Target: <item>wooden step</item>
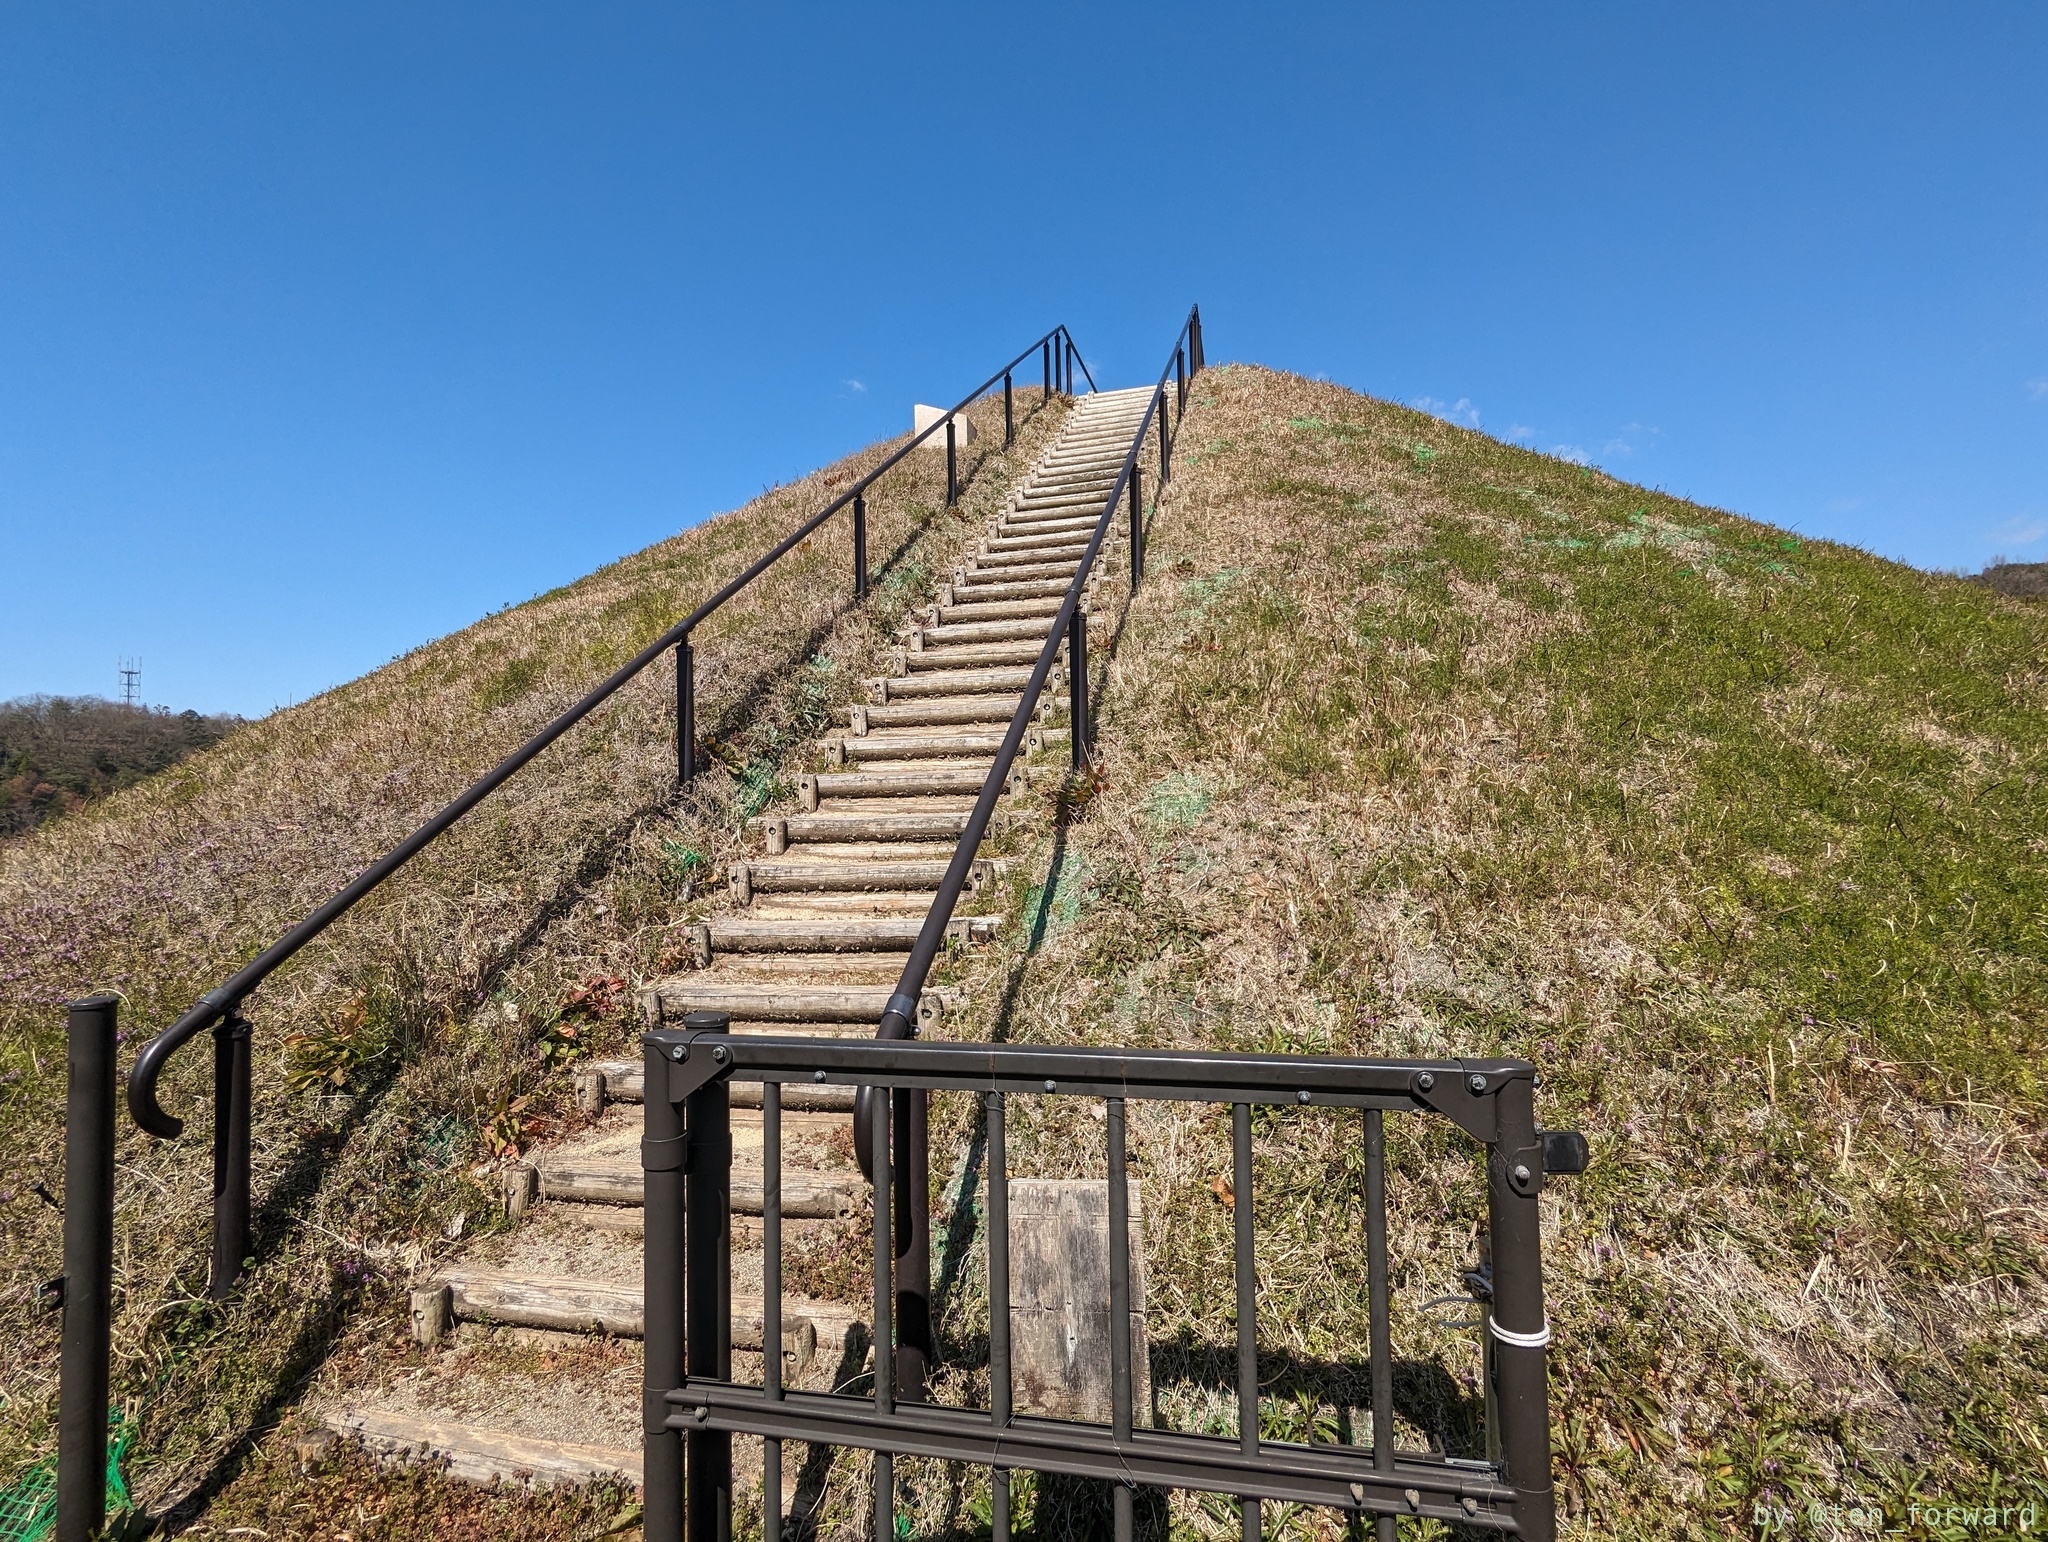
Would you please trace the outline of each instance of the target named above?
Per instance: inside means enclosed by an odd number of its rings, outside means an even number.
[[[1021,701],[1018,695],[990,695],[888,706],[866,705],[834,709],[834,719],[860,736],[874,729],[1009,722]]]
[[[935,889],[943,879],[949,864],[943,860],[896,860],[846,862],[760,859],[730,864],[734,892],[796,892]],[[986,862],[977,862],[969,877],[970,891],[986,881],[991,871]]]
[[[618,1337],[641,1337],[644,1331],[644,1294],[639,1283],[602,1282],[568,1277],[465,1268],[445,1271],[427,1286],[429,1292],[446,1288],[454,1318],[573,1332],[598,1331]],[[785,1296],[782,1310],[785,1364],[794,1350],[806,1369],[821,1342],[836,1349],[863,1320],[844,1306]],[[762,1301],[760,1296],[735,1293],[730,1298],[731,1340],[733,1348],[758,1352],[762,1349]]]
[[[1061,530],[1040,534],[1003,535],[986,538],[980,543],[979,550],[991,554],[1022,552],[1047,552],[1072,548],[1086,548],[1088,532],[1094,527],[1090,525],[1084,530]]]
[[[938,647],[1032,639],[1042,640],[1047,630],[1047,612],[1036,616],[919,626],[911,634],[912,651],[924,651]],[[1057,610],[1059,604],[1055,601],[1052,609]]]
[[[972,600],[955,604],[934,606],[930,614],[937,625],[943,626],[994,621],[1049,617],[1057,613],[1063,603],[1064,589],[1034,597],[987,601]]]
[[[465,1423],[421,1418],[384,1410],[347,1407],[328,1411],[322,1422],[341,1437],[359,1440],[370,1451],[391,1460],[442,1462],[450,1476],[472,1483],[522,1483],[540,1487],[620,1479],[638,1486],[643,1477],[641,1450],[541,1439]]]
[[[1004,735],[996,733],[932,735],[913,735],[900,732],[848,737],[834,742],[837,747],[828,751],[841,759],[866,760],[901,760],[952,757],[976,757],[989,762],[1000,749]],[[1034,726],[1028,730],[1022,748],[1029,754],[1041,748],[1045,741],[1044,731]]]
[[[644,1202],[644,1172],[636,1163],[567,1158],[543,1159],[535,1163],[541,1199],[595,1204],[641,1206]],[[867,1185],[858,1173],[834,1174],[785,1167],[782,1180],[783,1214],[790,1219],[831,1219],[846,1215],[865,1200]],[[764,1195],[762,1172],[756,1167],[735,1165],[731,1170],[731,1208],[735,1214],[761,1215]]]
[[[910,950],[922,928],[923,918],[899,917],[773,920],[717,917],[704,924],[706,963],[720,954],[739,952],[904,952]],[[959,942],[986,941],[993,937],[999,922],[996,917],[955,917],[947,923],[947,936]]]
[[[636,993],[642,1021],[649,1029],[680,1020],[689,1011],[728,1012],[735,1020],[761,1022],[810,1022],[878,1025],[893,991],[893,986],[849,986],[778,990],[716,985],[696,976],[673,976],[649,983]],[[917,1024],[921,1028],[941,1018],[938,994],[927,989],[920,1001]]]
[[[1058,581],[1062,586],[1062,594],[1071,584],[1078,562],[1052,563],[1006,562],[985,570],[970,563],[954,575],[952,583],[956,596],[965,590],[976,589],[989,585],[1033,581]]]
[[[972,559],[971,572],[989,572],[1030,570],[1033,576],[1056,576],[1062,572],[1071,577],[1085,551],[1086,541],[1080,541],[1067,548],[986,551],[977,553]]]
[[[899,676],[865,681],[874,705],[886,706],[906,698],[923,698],[960,695],[1007,693],[1014,698],[1029,682],[1032,669],[1011,666],[985,669],[958,669],[941,672],[923,672],[922,678]],[[1056,682],[1064,686],[1064,670],[1057,667],[1048,681],[1048,690]]]
[[[1010,581],[1000,577],[983,580],[956,581],[940,586],[939,602],[941,606],[999,600],[1034,598],[1063,599],[1071,585],[1071,576]]]
[[[644,1100],[644,1062],[639,1060],[597,1060],[581,1063],[574,1070],[579,1105],[592,1112],[608,1101],[638,1104]],[[784,1109],[818,1112],[851,1112],[854,1106],[853,1088],[793,1081],[783,1086]],[[734,1082],[730,1084],[730,1103],[735,1108],[759,1108],[763,1100],[761,1083]]]
[[[815,813],[824,798],[855,799],[912,797],[943,795],[978,796],[987,780],[991,766],[985,764],[959,768],[937,766],[929,769],[807,774],[798,778],[798,800],[807,813]],[[1008,783],[1013,787],[1019,783],[1014,766]]]
[[[941,670],[953,671],[1035,663],[1044,644],[1040,641],[969,644],[947,644],[919,651],[906,650],[896,655],[907,672],[923,673]]]
[[[760,816],[751,823],[763,832],[773,854],[778,844],[785,849],[791,842],[806,843],[854,841],[955,841],[965,830],[967,810],[954,813],[916,813],[873,815],[812,815]]]

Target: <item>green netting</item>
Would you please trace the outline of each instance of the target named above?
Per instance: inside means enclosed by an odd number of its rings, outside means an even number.
[[[32,1466],[16,1484],[0,1493],[0,1542],[44,1542],[54,1531],[57,1504],[55,1456],[51,1456]],[[112,1534],[116,1522],[131,1510],[131,1501],[119,1466],[131,1434],[127,1421],[119,1411],[110,1411],[106,1476],[108,1533]]]

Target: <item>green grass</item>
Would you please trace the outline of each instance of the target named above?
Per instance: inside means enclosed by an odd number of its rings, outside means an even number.
[[[1523,1054],[1543,1068],[1542,1118],[1587,1132],[1596,1162],[1546,1199],[1561,1493],[1574,1535],[1715,1537],[1747,1531],[1753,1504],[1882,1503],[1901,1527],[1911,1498],[2048,1497],[2042,1140],[2048,1036],[2048,614],[2024,602],[1677,500],[1327,386],[1237,366],[1205,377],[1103,700],[1101,783],[1066,835],[1064,922],[961,975],[1000,970],[1014,988],[962,1029],[1041,1039],[1419,1054]],[[1354,1123],[1291,1114],[1262,1134],[1259,1184],[1265,1418],[1343,1418],[1365,1343]],[[1211,1191],[1229,1148],[1215,1115],[1156,1112],[1134,1122],[1152,1232],[1153,1342],[1183,1344],[1158,1371],[1163,1404],[1196,1421],[1229,1381],[1228,1213]],[[1471,1148],[1451,1131],[1391,1121],[1403,1441],[1472,1441],[1471,1340],[1420,1309],[1455,1286],[1484,1203]],[[1099,1174],[1099,1140],[1077,1109],[1014,1118],[1020,1164],[1050,1174]],[[1235,1524],[1176,1500],[1176,1529],[1221,1536]],[[1291,1533],[1334,1535],[1327,1518],[1297,1515]]]

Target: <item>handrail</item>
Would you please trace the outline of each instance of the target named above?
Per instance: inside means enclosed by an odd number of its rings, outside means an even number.
[[[490,794],[670,648],[678,649],[679,781],[688,782],[695,770],[688,638],[693,630],[834,515],[852,504],[855,514],[856,596],[867,594],[864,536],[865,493],[872,484],[943,427],[948,441],[948,503],[957,495],[952,451],[955,419],[999,382],[1005,385],[1006,443],[1015,426],[1009,418],[1009,385],[1014,371],[1035,351],[1044,356],[1049,387],[1058,373],[1071,382],[1071,363],[1083,361],[1063,323],[1027,346],[932,423],[566,710],[222,984],[206,994],[140,1052],[127,1081],[129,1113],[145,1131],[168,1140],[182,1133],[183,1121],[164,1110],[158,1098],[157,1083],[169,1057],[205,1027],[239,1022],[239,1006],[264,980]],[[240,1242],[217,1237],[216,1258],[242,1256]],[[217,1190],[224,1151],[216,1150]],[[217,1091],[229,1082],[217,1076]],[[239,1037],[246,1054],[245,1030]]]
[[[1134,488],[1131,525],[1133,591],[1142,577],[1142,495],[1136,492],[1137,460],[1156,413],[1160,413],[1162,490],[1169,475],[1172,428],[1164,411],[1169,377],[1183,413],[1188,374],[1201,368],[1204,357],[1199,306],[1193,306],[1175,338],[1160,377],[1019,702],[874,1037],[887,1041],[914,1037],[918,1001],[968,877],[1065,636],[1070,638],[1072,693],[1070,732],[1074,768],[1084,766],[1087,749],[1086,617],[1079,610],[1081,596],[1126,487]],[[923,1098],[898,1091],[900,1106],[892,1123],[902,1181],[897,1185],[900,1327],[894,1376],[899,1397],[923,1397],[929,1318],[929,1268],[926,1207],[911,1197],[923,1193],[928,1163]],[[873,1184],[873,1093],[864,1087],[856,1094],[853,1145],[862,1170]]]

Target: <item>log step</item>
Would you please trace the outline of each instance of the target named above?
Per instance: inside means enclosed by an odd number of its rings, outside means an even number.
[[[923,698],[962,695],[1008,693],[1014,699],[1030,682],[1031,668],[1014,666],[994,669],[950,669],[943,672],[932,672],[919,677],[898,676],[865,681],[874,705],[888,706],[903,698]],[[1048,682],[1048,688],[1064,682],[1064,668],[1057,668]]]
[[[1078,541],[1063,549],[1003,551],[989,551],[978,553],[971,559],[973,571],[1029,571],[1032,576],[1054,576],[1063,574],[1071,578],[1085,549],[1086,541]]]
[[[574,1074],[578,1103],[588,1112],[596,1113],[606,1101],[636,1103],[644,1101],[644,1062],[637,1060],[595,1060],[579,1065]],[[851,1112],[854,1106],[853,1088],[792,1081],[784,1085],[783,1104],[787,1111],[826,1112]],[[734,1108],[758,1108],[762,1101],[762,1083],[731,1082],[729,1097]]]
[[[1043,631],[1041,627],[1038,641],[997,642],[977,644],[950,644],[921,651],[904,651],[898,655],[906,672],[958,671],[1007,665],[1035,665],[1043,646]],[[1060,638],[1059,647],[1065,649],[1065,638]]]
[[[735,892],[795,892],[935,889],[943,880],[949,864],[946,860],[894,860],[833,863],[761,859],[730,865]],[[977,862],[969,875],[970,890],[985,882],[991,871],[985,862]]]
[[[721,917],[705,923],[708,957],[737,952],[907,952],[913,945],[923,925],[922,918],[906,917],[777,920]],[[955,917],[947,923],[947,936],[960,942],[985,941],[993,937],[1000,921],[995,917]]]
[[[809,1022],[878,1025],[894,989],[887,986],[814,987],[780,990],[756,987],[706,984],[687,975],[649,983],[636,994],[643,1021],[650,1028],[681,1019],[688,1011],[723,1011],[738,1019],[762,1022]],[[926,991],[919,1003],[918,1026],[921,1030],[937,1023],[941,1014],[937,993]]]
[[[1042,641],[1048,629],[1046,614],[1016,619],[997,619],[919,626],[911,633],[913,649],[964,644],[993,643],[1030,639]]]
[[[644,1173],[636,1163],[559,1158],[535,1163],[541,1199],[621,1206],[641,1206],[644,1201]],[[783,1215],[792,1219],[831,1219],[850,1214],[866,1193],[865,1182],[858,1173],[843,1175],[785,1168],[782,1179]],[[764,1191],[762,1173],[757,1167],[735,1165],[731,1170],[731,1210],[738,1215],[762,1215]]]
[[[644,1297],[641,1285],[478,1269],[448,1270],[429,1284],[428,1291],[446,1288],[453,1317],[459,1320],[476,1320],[569,1332],[599,1331],[619,1337],[641,1337],[644,1331]],[[837,1348],[862,1321],[844,1306],[785,1296],[782,1308],[785,1364],[794,1352],[806,1368],[820,1342]],[[734,1348],[759,1352],[762,1346],[762,1297],[735,1293],[731,1297],[731,1341]]]
[[[798,796],[807,811],[813,812],[824,798],[877,798],[979,794],[987,780],[991,764],[959,768],[940,767],[924,770],[898,772],[887,771],[831,773],[801,776],[798,781]],[[1012,785],[1017,780],[1013,768]]]
[[[973,757],[992,763],[1003,742],[1004,735],[997,733],[935,735],[898,734],[854,736],[835,742],[837,756],[857,761]],[[1046,740],[1045,730],[1034,727],[1027,730],[1022,747],[1025,753],[1033,753],[1042,748]]]
[[[868,705],[835,709],[834,720],[859,735],[873,729],[943,726],[1010,722],[1021,700],[1020,695],[992,696],[944,699],[893,706]]]
[[[449,1475],[473,1483],[523,1483],[539,1487],[620,1479],[638,1486],[643,1477],[642,1451],[536,1438],[454,1421],[430,1420],[377,1409],[343,1408],[329,1411],[322,1422],[337,1435],[358,1440],[369,1450],[390,1460],[445,1462]]]
[[[812,815],[762,816],[752,823],[766,835],[772,850],[778,839],[785,848],[791,842],[907,841],[956,840],[964,832],[968,811],[957,812],[860,815]]]
[[[1056,614],[1063,603],[1065,590],[1029,598],[987,601],[973,600],[967,602],[933,607],[931,624],[946,626],[980,622],[1050,617]]]

